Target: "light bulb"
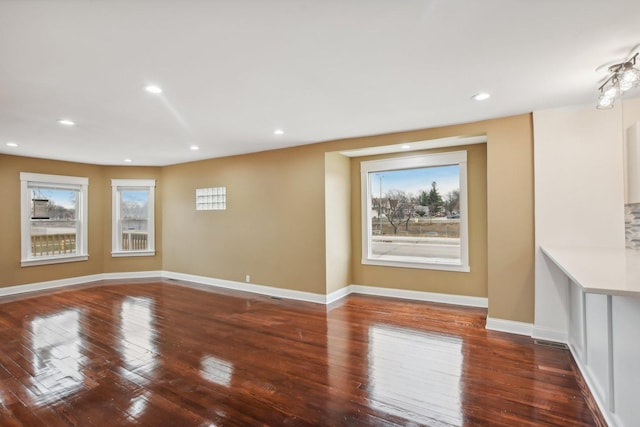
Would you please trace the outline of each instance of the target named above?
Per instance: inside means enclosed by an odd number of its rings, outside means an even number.
[[[634,85],[632,81],[619,80],[618,84],[619,90],[620,92],[624,92],[634,87]]]
[[[154,94],[160,94],[162,93],[162,89],[158,86],[149,84],[151,85],[144,86],[146,87],[144,89],[148,92]]]
[[[622,68],[617,74],[617,78],[619,82],[620,90],[625,91],[630,89],[640,84],[640,70],[634,67],[629,61],[628,63],[624,64]]]
[[[610,98],[614,98],[618,93],[618,89],[614,86],[610,86],[610,87],[605,90],[604,89],[603,95],[606,97]]]
[[[489,93],[483,92],[472,96],[472,99],[477,101],[481,101],[488,100],[491,96]]]
[[[613,102],[614,98],[603,95],[599,98],[597,106],[598,109],[608,109],[613,107]]]

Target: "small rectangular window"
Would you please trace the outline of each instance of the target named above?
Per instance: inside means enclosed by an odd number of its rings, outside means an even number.
[[[64,262],[88,260],[87,245],[87,218],[88,178],[26,173],[21,173],[22,251],[21,265],[25,266]]]
[[[460,151],[399,158],[394,158],[361,162],[362,196],[363,250],[362,259],[363,264],[458,271],[469,271],[468,255],[467,222],[466,151]]]
[[[113,232],[112,239],[112,256],[155,256],[154,233],[154,208],[155,180],[126,180],[112,179],[112,228]]]
[[[210,188],[200,188],[196,189],[196,210],[226,210],[226,187],[214,187]]]

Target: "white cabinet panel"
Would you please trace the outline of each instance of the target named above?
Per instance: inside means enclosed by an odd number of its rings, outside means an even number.
[[[631,427],[640,420],[640,399],[638,395],[638,387],[640,383],[640,297],[613,297],[612,305],[613,337],[613,354],[615,397],[615,412],[619,425]]]
[[[579,358],[585,363],[587,362],[586,358],[585,349],[586,345],[585,340],[585,331],[583,326],[584,312],[583,300],[585,296],[579,285],[575,284],[574,282],[570,282],[569,291],[569,302],[570,306],[569,313],[569,343],[573,348]]]
[[[608,354],[609,356],[607,326],[608,322],[607,315],[607,299],[606,295],[586,294],[586,331],[588,368],[592,380],[598,394],[604,402],[609,402],[608,393],[609,377],[608,373],[609,369]]]

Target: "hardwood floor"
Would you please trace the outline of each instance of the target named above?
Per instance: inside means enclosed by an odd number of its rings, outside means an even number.
[[[198,290],[172,281],[134,281],[124,284],[102,284],[43,295],[0,299],[0,426],[106,426],[129,425],[160,426],[418,426],[446,426],[479,425],[506,426],[549,425],[567,426],[603,424],[599,415],[591,412],[588,392],[581,388],[569,351],[535,344],[529,338],[484,330],[486,310],[366,296],[350,296],[330,307],[229,291],[214,292]]]

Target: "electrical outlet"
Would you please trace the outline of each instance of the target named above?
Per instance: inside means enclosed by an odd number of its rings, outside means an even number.
[[[252,282],[251,281],[251,276],[247,274],[245,278],[245,281],[248,283]]]

